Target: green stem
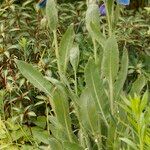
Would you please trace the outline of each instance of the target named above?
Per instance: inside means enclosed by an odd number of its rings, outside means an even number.
[[[88,148],[88,150],[91,150],[90,140],[89,139],[85,129],[83,125],[82,124],[82,123],[79,111],[79,107],[77,101],[78,101],[77,98],[72,91],[72,89],[71,89],[69,84],[67,84],[68,89],[70,94],[70,96],[74,103],[74,107],[75,109],[76,115],[79,121],[79,125],[85,137],[86,146],[85,144],[84,147],[85,149]]]
[[[97,147],[98,145],[98,150],[101,150],[102,148],[102,143],[101,130],[101,122],[102,121],[98,120],[99,128],[97,140],[98,139]]]
[[[57,33],[55,29],[53,32],[54,39],[55,49],[55,53],[57,61],[58,72],[61,77],[61,71],[59,59],[59,53],[58,46]]]
[[[75,81],[74,85],[75,87],[75,91],[76,95],[78,95],[77,82],[77,78],[76,69],[74,69],[74,75]]]
[[[144,150],[144,145],[143,147],[144,143],[143,145],[143,139],[141,133],[141,129],[142,127],[140,125],[140,121],[138,121],[138,132],[139,140],[140,144],[139,142],[139,148],[140,150]]]
[[[109,93],[110,103],[110,107],[112,115],[114,115],[114,110],[113,97],[113,83],[112,78],[110,78],[109,83]],[[110,76],[111,76],[111,75],[110,74]]]
[[[109,30],[108,28],[109,36],[113,35],[112,34],[112,24],[111,15],[109,13],[108,6],[106,0],[105,1],[105,3],[104,1],[106,8],[106,13],[108,25]],[[113,7],[113,6],[112,5],[112,7]]]
[[[96,42],[94,38],[93,40],[94,52],[95,65],[96,63],[97,65],[97,51]]]
[[[48,134],[50,134],[49,123],[49,119],[48,112],[49,114],[48,108],[47,104],[48,105],[46,102],[46,118],[47,126],[47,130]]]

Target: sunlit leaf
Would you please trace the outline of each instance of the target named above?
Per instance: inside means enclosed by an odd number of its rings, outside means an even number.
[[[106,76],[106,78],[109,82],[111,81],[115,81],[118,71],[119,67],[119,54],[118,45],[116,40],[114,36],[113,36],[109,38],[108,39],[106,42],[103,54],[102,69],[102,73],[105,78]]]
[[[63,36],[60,43],[59,50],[59,61],[61,68],[62,73],[65,73],[66,71],[69,59],[69,56],[70,50],[72,46],[75,34],[74,35],[73,25],[71,25],[67,30]]]
[[[58,15],[57,8],[55,0],[47,0],[46,9],[46,18],[47,16],[49,26],[52,31],[56,30],[58,23]]]

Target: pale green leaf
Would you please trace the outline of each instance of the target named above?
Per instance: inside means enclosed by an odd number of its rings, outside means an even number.
[[[60,142],[58,141],[54,138],[50,138],[49,143],[49,150],[64,150]]]
[[[29,116],[36,116],[35,112],[31,111],[27,113]]]
[[[69,55],[71,47],[72,47],[75,34],[74,35],[73,25],[71,25],[67,30],[63,36],[60,43],[59,50],[59,61],[61,68],[62,73],[65,73],[66,71],[69,59]]]
[[[91,28],[91,24],[92,24],[99,29],[100,29],[99,15],[100,17],[98,5],[94,3],[90,3],[88,6],[86,13],[86,19],[85,17],[86,21],[86,27],[88,31],[92,37],[93,39],[94,37],[93,32]]]
[[[79,63],[79,54],[80,56],[79,46],[77,44],[73,46],[70,51],[70,62],[75,71],[76,71]]]
[[[128,54],[126,50],[124,50],[121,63],[120,70],[118,74],[118,76],[115,83],[114,87],[114,91],[116,98],[117,98],[120,93],[123,89],[124,84],[127,77],[128,65],[129,60],[128,59]]]
[[[49,125],[52,135],[56,138],[61,141],[68,141],[68,136],[64,125],[63,125],[58,121],[57,117],[51,116],[49,116],[50,124]]]
[[[20,71],[23,75],[24,76],[37,88],[42,91],[49,95],[51,95],[52,87],[51,83],[43,77],[43,75],[35,68],[30,64],[27,63],[23,61],[17,60],[16,62],[18,67]]]
[[[98,113],[101,113],[102,117],[107,125],[108,125],[107,122],[104,111],[103,109],[106,103],[104,94],[103,82],[101,78],[100,77],[99,69],[98,68],[95,64],[94,60],[93,59],[89,59],[88,63],[85,70],[85,79],[87,88],[91,89],[90,90],[90,92],[94,100],[95,104],[97,108]]]
[[[79,110],[82,123],[85,129],[89,132],[94,135],[100,128],[98,124],[98,122],[100,118],[100,116],[98,116],[98,114],[95,103],[91,95],[90,90],[91,89],[85,89],[81,95],[80,98]]]
[[[62,89],[58,88],[60,89],[57,88],[54,93],[53,96],[52,106],[54,110],[56,117],[58,121],[62,126],[68,137],[68,139],[71,143],[72,139],[72,134],[73,136],[72,132],[71,127],[71,122],[69,114],[69,109],[68,98],[63,88]]]
[[[146,91],[143,96],[141,101],[140,108],[142,112],[147,106],[149,96],[149,92],[147,91]]]
[[[117,41],[115,37],[113,36],[111,36],[111,38],[110,36],[106,42],[103,55],[102,66],[102,73],[105,78],[106,76],[106,78],[109,82],[111,81],[115,81],[118,71],[119,67],[119,53]]]
[[[46,9],[46,16],[48,20],[48,23],[51,30],[53,31],[57,29],[58,21],[58,15],[57,8],[55,0],[47,0]]]
[[[104,48],[105,43],[106,39],[102,33],[101,32],[99,26],[97,26],[93,23],[90,24],[91,30],[91,31],[93,38],[95,38],[96,41]]]
[[[34,138],[35,139],[39,142],[43,142],[45,144],[49,144],[49,141],[51,137],[48,132],[47,130],[44,130],[40,128],[36,127],[32,127],[31,130],[32,130],[32,134]]]
[[[64,142],[63,143],[64,150],[85,150],[79,145],[74,143]]]
[[[132,85],[131,92],[130,90],[130,95],[133,96],[135,94],[140,94],[141,91],[146,84],[146,80],[144,75],[142,73]]]
[[[120,138],[120,140],[124,142],[134,149],[135,150],[139,149],[138,148],[137,145],[130,140],[131,139],[124,138]]]
[[[44,130],[46,126],[46,117],[44,116],[38,116],[36,120],[32,122],[39,127],[43,128]]]

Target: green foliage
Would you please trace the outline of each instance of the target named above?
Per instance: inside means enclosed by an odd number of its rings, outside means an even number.
[[[58,22],[58,14],[57,10],[56,6],[57,8],[55,1],[56,0],[47,0],[46,11],[46,15],[48,22],[49,26],[51,30],[52,31],[56,30]]]
[[[30,82],[36,87],[42,91],[49,95],[52,95],[50,94],[52,89],[52,85],[45,79],[44,78],[41,73],[39,73],[36,69],[32,67],[33,66],[22,61],[18,61],[17,59],[17,63],[16,61],[18,67],[21,71],[22,74],[28,79],[29,79]]]
[[[72,47],[74,39],[74,32],[72,24],[67,30],[63,36],[61,41],[60,44],[58,51],[59,53],[59,61],[61,68],[61,72],[64,73],[66,72],[68,64],[69,58],[69,52]]]
[[[148,118],[150,114],[149,104],[148,103],[149,97],[148,91],[146,91],[143,95],[143,97],[140,97],[136,95],[134,97],[130,97],[129,100],[125,98],[124,102],[126,103],[126,107],[124,108],[127,113],[127,116],[129,124],[129,132],[132,133],[127,136],[129,137],[122,138],[120,139],[130,146],[135,149],[141,149],[139,150],[149,149],[149,129],[149,120]],[[148,107],[146,106],[148,105]]]
[[[119,5],[115,6],[113,1],[106,2],[107,10],[107,16],[100,16],[98,6],[94,1],[89,1],[86,6],[85,2],[63,3],[57,5],[56,0],[48,0],[47,5],[45,10],[36,10],[34,1],[27,0],[19,5],[14,4],[13,1],[2,3],[0,11],[0,21],[1,25],[0,32],[0,48],[1,52],[0,57],[0,84],[0,149],[30,149],[37,150],[41,149],[60,150],[82,150],[87,149],[91,150],[110,149],[116,150],[133,149],[148,150],[150,143],[150,133],[149,120],[150,116],[149,101],[149,37],[149,23],[148,14],[145,10],[137,12],[125,10]]]

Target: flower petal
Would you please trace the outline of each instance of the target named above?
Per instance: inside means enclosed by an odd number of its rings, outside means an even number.
[[[106,14],[106,9],[104,4],[102,4],[99,8],[100,14],[103,16],[107,15]]]
[[[130,0],[117,0],[118,3],[124,5],[129,5],[130,4]]]
[[[44,8],[46,5],[47,0],[40,0],[38,3],[38,7],[40,8]]]

